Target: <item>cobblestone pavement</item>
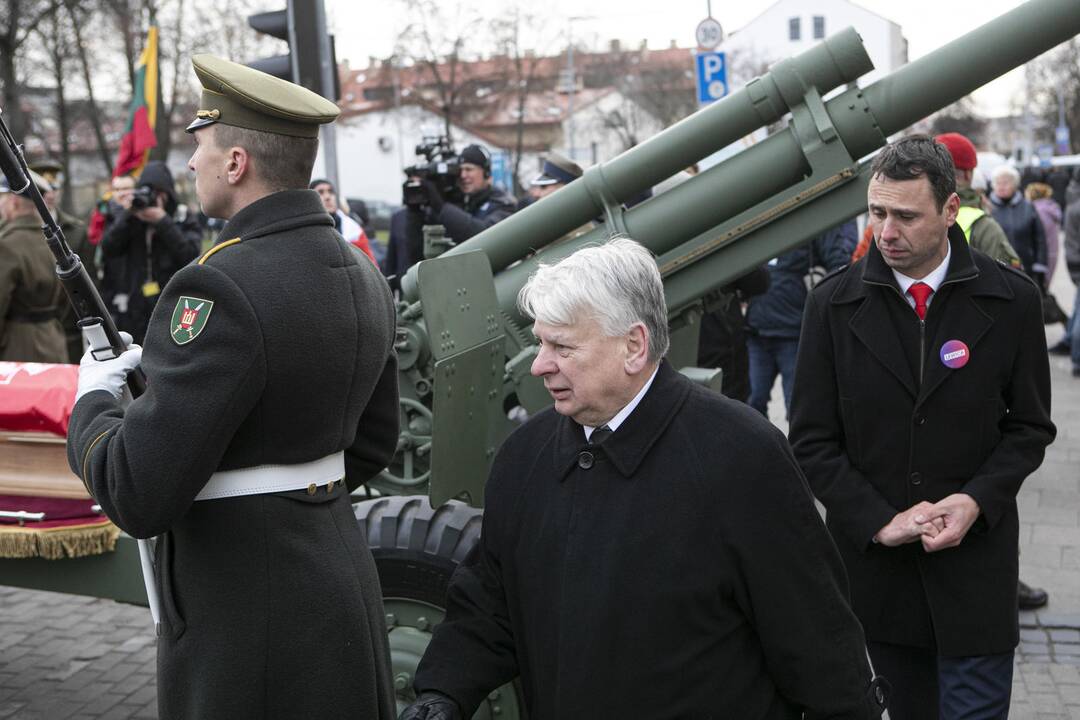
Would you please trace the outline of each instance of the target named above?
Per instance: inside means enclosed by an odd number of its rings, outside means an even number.
[[[28,720],[157,718],[155,674],[155,646],[148,609],[85,597],[0,587],[0,718]]]
[[[1021,577],[1030,584],[1047,589],[1051,599],[1049,605],[1036,613],[1021,613],[1021,642],[1018,649],[1011,716],[1014,720],[1080,720],[1080,378],[1071,378],[1071,361],[1066,357],[1050,356],[1053,387],[1052,413],[1058,434],[1039,470],[1026,480],[1018,498],[1020,511]],[[1071,310],[1075,290],[1060,267],[1051,288],[1059,301]],[[1047,328],[1048,341],[1051,345],[1060,339],[1062,328],[1057,326]]]
[[[153,635],[147,609],[78,596],[0,587],[0,719],[37,720],[119,720],[157,717]],[[1021,576],[1030,584],[1047,588],[1052,599],[1048,607],[1036,613],[1022,613],[1011,720],[1080,720],[1080,379],[1071,378],[1068,358],[1052,357],[1053,415],[1059,437],[1048,450],[1043,467],[1026,481],[1019,497],[1021,525]],[[1060,271],[1053,289],[1063,307],[1072,308],[1073,289]],[[786,430],[779,382],[770,407],[773,421]],[[1062,330],[1048,327],[1048,340],[1056,343]]]

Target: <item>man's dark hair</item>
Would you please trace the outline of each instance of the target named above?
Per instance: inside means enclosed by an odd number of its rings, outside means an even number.
[[[271,191],[298,189],[307,189],[318,148],[318,138],[305,138],[252,130],[218,123],[215,127],[215,144],[222,149],[237,146],[245,149],[252,159],[258,175]]]
[[[872,177],[883,176],[891,180],[902,181],[918,179],[925,176],[929,180],[939,213],[943,208],[944,204],[956,190],[955,171],[952,159],[947,149],[928,135],[919,134],[902,138],[886,146],[874,159],[871,170]]]

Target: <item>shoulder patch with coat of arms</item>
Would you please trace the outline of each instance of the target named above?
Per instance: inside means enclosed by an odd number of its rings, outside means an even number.
[[[187,296],[181,296],[178,300],[173,312],[171,321],[170,332],[172,339],[179,345],[187,344],[196,338],[206,326],[211,311],[214,304],[213,301]]]

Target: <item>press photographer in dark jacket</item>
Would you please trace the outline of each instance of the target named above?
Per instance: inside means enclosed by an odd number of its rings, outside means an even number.
[[[102,254],[109,269],[102,281],[102,295],[110,306],[118,328],[131,333],[136,343],[141,343],[150,317],[161,291],[173,274],[198,256],[201,248],[202,232],[196,217],[186,206],[178,204],[172,175],[163,162],[148,162],[137,182],[135,193],[120,198],[123,209],[104,234],[101,241]]]
[[[444,225],[449,240],[459,244],[509,216],[518,208],[514,197],[493,185],[491,174],[491,158],[487,148],[474,144],[466,147],[458,157],[458,175],[457,192],[445,192],[430,178],[410,178],[404,200],[406,207],[397,213],[391,222],[391,236],[383,266],[384,273],[388,276],[402,275],[411,266],[423,259],[423,225]]]

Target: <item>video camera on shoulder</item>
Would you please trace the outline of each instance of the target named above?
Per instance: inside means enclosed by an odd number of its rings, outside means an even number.
[[[152,186],[148,185],[143,185],[136,188],[132,191],[131,210],[141,210],[156,205],[156,193]]]
[[[407,167],[403,171],[409,178],[404,185],[403,202],[410,207],[419,207],[427,204],[427,195],[417,178],[432,182],[445,200],[453,202],[459,195],[458,184],[460,165],[458,156],[447,136],[425,136],[422,142],[416,146],[416,155],[425,157],[425,162]]]

